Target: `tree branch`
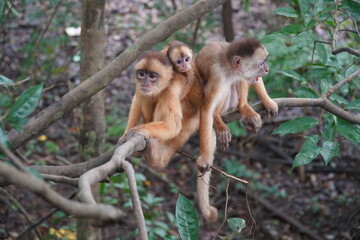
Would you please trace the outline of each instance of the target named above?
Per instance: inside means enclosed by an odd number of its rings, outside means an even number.
[[[340,53],[343,52],[348,52],[350,54],[354,55],[358,57],[360,57],[360,51],[350,48],[346,47],[341,47],[343,48],[339,48],[332,51],[333,52],[331,53],[335,55]]]
[[[176,31],[182,28],[188,24],[223,4],[227,0],[201,0],[189,7],[170,17],[158,25],[132,45],[101,70],[76,87],[66,94],[57,102],[48,107],[31,118],[24,128],[23,132],[12,131],[8,134],[12,149],[15,149],[22,145],[29,140],[36,136],[41,132],[85,100],[98,92],[110,84],[112,80],[131,64],[143,52],[149,49],[157,43],[163,41]]]
[[[327,98],[331,95],[342,86],[349,82],[354,78],[360,74],[360,69],[359,69],[344,79],[333,86],[326,92],[324,93],[326,94],[322,94],[324,95],[322,96]]]
[[[29,174],[22,172],[7,164],[3,162],[0,162],[0,175],[7,181],[11,183],[25,188],[32,192],[36,193],[47,201],[61,210],[69,214],[74,215],[78,217],[82,217],[94,219],[101,223],[104,222],[115,222],[120,220],[124,215],[122,211],[113,207],[109,205],[95,205],[85,204],[74,201],[69,200],[65,198],[56,192],[51,189],[46,183],[39,179]]]

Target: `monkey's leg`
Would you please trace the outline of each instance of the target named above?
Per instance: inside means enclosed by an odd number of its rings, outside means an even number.
[[[204,217],[208,222],[215,222],[218,216],[218,212],[216,208],[210,205],[209,196],[210,180],[211,174],[211,170],[207,171],[203,173],[198,170],[197,185],[197,190],[199,205],[199,207]],[[216,142],[214,141],[213,140],[212,146],[215,152],[215,150]],[[212,165],[213,163],[211,160],[210,164]],[[213,130],[213,135],[215,134]],[[215,140],[215,135],[213,139]]]
[[[259,97],[269,116],[272,117],[276,116],[278,112],[278,107],[277,103],[270,98],[267,92],[263,81],[260,77],[257,84],[253,84],[254,89]]]
[[[241,120],[244,125],[247,129],[251,131],[256,132],[261,128],[262,124],[261,116],[251,108],[251,107],[248,103],[248,93],[250,85],[250,84],[245,81],[239,81],[241,82],[237,85],[239,96],[239,100],[238,109],[241,115]]]
[[[177,150],[181,148],[190,137],[193,134],[197,131],[199,124],[199,119],[198,115],[184,119],[182,126],[183,126],[178,136],[172,139],[165,142],[162,142],[154,138],[148,138],[146,150],[144,156],[148,165],[155,169],[160,170],[164,169],[166,167]]]

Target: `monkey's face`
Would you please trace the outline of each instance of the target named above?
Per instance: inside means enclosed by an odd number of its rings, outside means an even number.
[[[156,96],[167,87],[170,83],[173,76],[173,72],[172,67],[170,62],[163,61],[162,57],[167,59],[166,55],[161,55],[161,53],[155,53],[158,55],[150,55],[148,54],[139,60],[135,66],[136,82],[137,88],[142,95],[151,96]]]
[[[245,80],[251,84],[256,84],[258,81],[260,77],[266,76],[269,72],[269,67],[267,63],[268,56],[268,52],[266,51],[265,47],[261,47],[263,48],[258,48],[255,52],[253,56],[244,58],[243,57],[240,61],[240,66],[239,68],[242,73]]]
[[[182,47],[175,47],[172,49],[171,47],[169,50],[169,57],[174,66],[177,71],[182,72],[186,72],[190,70],[191,68],[191,63],[193,56],[191,49],[185,46],[180,46]]]

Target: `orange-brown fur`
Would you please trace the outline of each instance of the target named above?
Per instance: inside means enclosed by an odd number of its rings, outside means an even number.
[[[261,126],[261,120],[260,115],[253,110],[248,104],[247,99],[249,86],[253,85],[256,91],[267,110],[271,113],[276,114],[277,110],[277,105],[268,95],[266,91],[261,76],[267,75],[268,69],[266,62],[268,54],[264,46],[254,39],[235,40],[231,43],[221,42],[208,43],[199,53],[195,61],[201,75],[206,83],[204,91],[204,97],[202,106],[200,112],[200,155],[197,161],[198,168],[202,172],[206,171],[203,176],[204,181],[198,181],[197,188],[198,193],[203,202],[200,206],[204,215],[214,213],[217,209],[209,205],[209,195],[210,167],[213,162],[213,156],[217,140],[222,140],[225,147],[231,139],[231,135],[227,127],[221,118],[221,114],[235,107],[239,109],[243,123],[251,130],[258,130]],[[220,133],[218,139],[215,139],[215,134],[213,127]]]

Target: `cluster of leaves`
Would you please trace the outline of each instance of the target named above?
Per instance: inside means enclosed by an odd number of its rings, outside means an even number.
[[[273,80],[267,84],[276,91],[274,96],[283,96],[286,87],[291,95],[301,98],[318,98],[334,85],[359,68],[359,58],[344,52],[334,56],[332,46],[339,33],[334,29],[356,29],[352,31],[342,31],[347,33],[341,35],[341,47],[353,47],[359,45],[359,31],[357,25],[360,19],[360,4],[352,0],[342,1],[318,0],[320,1],[300,0],[289,2],[289,6],[276,9],[274,13],[287,18],[286,22],[292,22],[280,30],[264,36],[262,40],[269,50],[271,57],[272,72],[269,78]],[[340,141],[344,138],[356,145],[360,140],[360,129],[358,125],[354,125],[329,113],[316,117],[303,117],[283,123],[274,133],[282,136],[286,134],[300,134],[305,135],[310,132],[315,134],[307,136],[301,150],[296,156],[292,168],[309,163],[321,154],[327,165],[334,157],[340,157]],[[339,92],[330,96],[331,102],[348,111],[360,111],[360,105],[359,92],[360,80],[358,76],[352,82],[341,87]],[[325,29],[320,35],[315,29]],[[315,125],[319,128],[314,129]]]

